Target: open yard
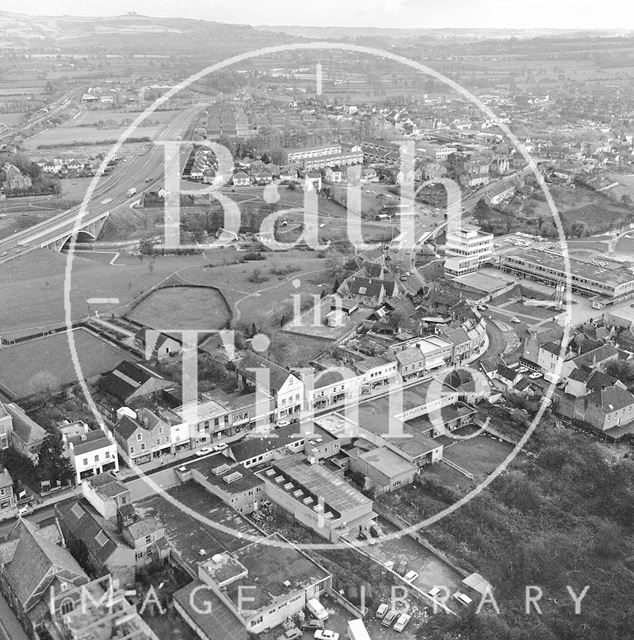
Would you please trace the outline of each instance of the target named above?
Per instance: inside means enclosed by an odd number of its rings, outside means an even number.
[[[231,315],[226,303],[221,294],[215,289],[204,287],[192,287],[185,286],[164,288],[157,290],[144,300],[129,313],[127,317],[148,327],[164,331],[190,330],[194,329],[204,331],[225,328],[230,321]]]
[[[487,476],[508,456],[512,449],[510,445],[500,441],[487,434],[483,434],[467,440],[458,441],[454,444],[445,445],[444,457],[477,476]]]
[[[78,377],[71,356],[69,337],[65,332],[37,338],[20,344],[7,346],[0,349],[0,388],[15,399],[77,381]],[[113,368],[123,360],[133,358],[125,352],[111,345],[85,329],[74,329],[73,334],[83,378],[89,379]]]

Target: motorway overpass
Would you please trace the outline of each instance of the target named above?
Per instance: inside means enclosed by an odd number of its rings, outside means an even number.
[[[33,249],[48,247],[60,251],[77,231],[78,241],[88,241],[97,237],[110,213],[119,207],[132,205],[138,199],[141,192],[162,183],[164,179],[164,149],[162,145],[153,144],[147,153],[124,164],[113,174],[99,183],[95,189],[83,215],[80,206],[76,206],[50,218],[45,221],[0,240],[0,263],[5,262]],[[179,113],[168,125],[158,139],[166,141],[179,139],[187,130],[195,116],[202,107],[197,105]],[[126,195],[131,188],[138,190],[133,196]],[[151,182],[146,182],[147,177],[152,178]]]

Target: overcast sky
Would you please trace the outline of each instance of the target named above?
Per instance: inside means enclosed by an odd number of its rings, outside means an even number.
[[[151,16],[197,18],[222,22],[262,25],[353,26],[439,28],[445,27],[554,28],[619,28],[634,29],[634,11],[628,0],[523,0],[312,0],[180,0],[111,0],[99,3],[76,0],[24,0],[6,9],[36,15],[116,15],[133,11]]]

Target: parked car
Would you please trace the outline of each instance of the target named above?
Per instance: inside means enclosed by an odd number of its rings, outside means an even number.
[[[198,449],[195,453],[196,457],[201,457],[209,454],[213,452],[212,448],[206,447],[202,447],[204,448]]]
[[[306,602],[306,607],[309,612],[313,617],[323,621],[327,619],[329,615],[327,610],[325,608],[319,601],[317,598],[311,598]]]
[[[282,635],[278,636],[277,640],[297,640],[303,637],[303,632],[299,628],[295,627],[288,630]]]
[[[402,632],[410,621],[411,619],[410,615],[404,613],[399,616],[394,626],[394,630],[398,632]]]
[[[467,606],[472,603],[472,599],[470,598],[465,594],[461,592],[458,591],[453,594],[453,598],[465,606]]]
[[[383,617],[381,625],[389,628],[398,617],[399,616],[398,612],[391,610]]]
[[[538,379],[542,377],[542,373],[538,372],[535,372],[531,374],[529,376],[530,379]]]
[[[378,608],[376,612],[375,617],[382,620],[389,610],[389,606],[385,603],[381,603]]]
[[[284,427],[289,425],[292,423],[288,420],[281,420],[277,422],[277,426],[280,427]]]
[[[516,323],[514,324],[519,324],[520,322],[520,320],[516,317],[515,316],[511,318],[511,322]]]
[[[316,630],[313,637],[317,640],[339,640],[339,633],[332,630]]]
[[[223,443],[218,443],[216,444],[212,447],[213,451],[221,451],[227,448],[228,447],[227,443],[221,442]]]
[[[313,618],[306,621],[301,627],[305,630],[320,630],[324,629],[324,623],[320,619]]]
[[[30,503],[25,505],[18,508],[18,515],[21,516],[27,515],[33,512],[33,508]]]
[[[409,583],[413,583],[418,577],[419,574],[416,571],[410,570],[403,577],[405,581]]]
[[[443,592],[443,588],[439,587],[440,586],[436,586],[434,587],[428,591],[428,595],[434,598]]]

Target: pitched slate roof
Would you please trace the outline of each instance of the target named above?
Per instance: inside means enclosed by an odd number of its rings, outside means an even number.
[[[628,407],[634,403],[634,396],[627,390],[615,385],[607,388],[595,391],[588,396],[588,402],[602,409],[606,413],[610,413]]]
[[[109,446],[114,444],[102,430],[98,429],[81,435],[72,437],[68,439],[68,443],[73,445],[73,448],[75,455],[79,455],[92,452]]]
[[[413,346],[406,349],[397,352],[395,356],[397,360],[401,366],[405,366],[423,361],[425,360],[424,356],[418,347]]]
[[[618,355],[618,350],[611,345],[607,344],[587,352],[573,359],[573,362],[578,366],[587,366],[592,367],[606,360]]]
[[[516,371],[501,363],[498,367],[497,372],[498,376],[504,378],[510,382],[514,381],[518,374]]]
[[[12,418],[13,433],[28,447],[42,441],[47,434],[45,430],[28,416],[19,406],[13,403],[10,403],[4,406]]]
[[[62,571],[68,572],[70,578],[87,578],[86,574],[72,556],[69,551],[51,542],[39,533],[34,525],[24,520],[20,519],[11,532],[10,538],[17,541],[12,558],[4,568],[4,576],[23,608],[30,604],[29,609],[34,603],[28,603],[50,570],[54,573]]]
[[[249,352],[239,361],[238,370],[249,379],[255,379],[255,372],[246,370],[250,368],[264,368],[269,370],[270,374],[270,391],[277,392],[282,387],[290,375],[294,375],[290,371],[263,357],[253,352]]]
[[[94,558],[103,565],[117,549],[118,545],[100,523],[100,517],[84,498],[77,500],[73,500],[57,504],[55,508],[57,516],[63,524],[71,533],[74,538],[82,542]]]
[[[115,368],[102,376],[100,380],[100,386],[108,393],[122,400],[125,400],[150,379],[155,378],[160,379],[160,376],[154,374],[149,370],[135,363],[124,361]]]
[[[137,429],[142,428],[139,424],[127,415],[122,415],[118,422],[114,425],[113,430],[118,434],[125,440],[127,440],[135,433]]]

